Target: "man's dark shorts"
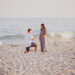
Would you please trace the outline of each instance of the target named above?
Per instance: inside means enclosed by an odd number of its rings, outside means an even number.
[[[32,42],[30,47],[26,47],[26,51],[30,51],[31,46],[32,47],[36,47],[35,43],[33,42]]]

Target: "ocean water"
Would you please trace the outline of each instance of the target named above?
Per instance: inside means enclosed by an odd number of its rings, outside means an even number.
[[[33,35],[36,36],[37,36],[37,40],[36,41],[38,42],[39,35],[40,33],[41,23],[44,23],[46,27],[48,33],[47,34],[48,39],[52,39],[51,38],[55,39],[55,40],[60,38],[69,39],[74,39],[75,37],[75,18],[0,18],[0,45],[1,43],[10,44],[24,44],[24,37],[26,36],[24,36],[27,31],[28,28],[31,28],[33,32]]]

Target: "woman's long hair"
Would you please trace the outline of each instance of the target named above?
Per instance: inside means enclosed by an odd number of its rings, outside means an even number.
[[[43,29],[46,34],[47,32],[46,28],[44,24],[41,24],[42,28],[41,29],[42,31]]]

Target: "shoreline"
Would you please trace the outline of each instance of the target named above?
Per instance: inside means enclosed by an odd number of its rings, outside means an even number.
[[[47,42],[68,42],[75,41],[75,38],[62,38],[56,37],[58,38],[50,37],[45,38],[47,39]],[[0,46],[5,45],[24,45],[25,47],[24,39],[20,42],[19,42],[15,41],[17,42],[13,41],[13,44],[11,41],[7,43],[7,41],[5,42],[0,41]],[[40,43],[39,40],[37,40],[33,42],[37,42],[39,44]],[[11,43],[10,44],[10,42],[11,42]]]

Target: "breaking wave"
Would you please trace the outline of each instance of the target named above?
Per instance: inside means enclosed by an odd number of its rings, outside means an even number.
[[[48,39],[50,37],[56,38],[60,38],[73,39],[75,38],[75,32],[49,32],[47,35]],[[18,34],[16,35],[5,35],[0,37],[0,40],[5,40],[8,39],[6,40],[19,39],[24,39],[25,35],[23,34]],[[33,34],[34,35],[38,37],[39,37],[39,34],[35,34],[37,33]]]

